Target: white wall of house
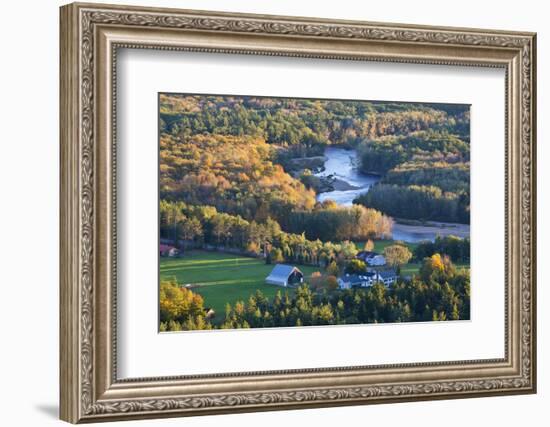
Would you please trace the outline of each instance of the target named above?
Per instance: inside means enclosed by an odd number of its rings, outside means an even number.
[[[338,280],[339,288],[342,289],[350,289],[350,283],[343,280],[339,278]]]

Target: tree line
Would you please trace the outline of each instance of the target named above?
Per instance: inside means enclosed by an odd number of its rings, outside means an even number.
[[[448,236],[437,236],[434,241],[428,241],[420,242],[415,248],[413,252],[414,258],[417,260],[421,260],[427,257],[430,257],[437,253],[444,254],[450,257],[453,262],[458,262],[469,263],[470,259],[470,238],[460,238],[456,236],[450,235]]]
[[[368,192],[357,197],[353,202],[376,209],[395,217],[407,219],[440,221],[445,222],[470,223],[470,210],[469,197],[464,193],[457,194],[452,192],[445,192],[435,185],[414,185],[404,186],[378,183],[370,188]]]
[[[391,239],[393,220],[389,217],[374,209],[368,209],[362,206],[342,207],[331,201],[327,201],[315,209],[308,211],[294,211],[285,219],[284,223],[289,231],[297,233],[304,232],[309,239],[319,239],[323,241],[359,240],[363,241],[369,239]]]
[[[196,247],[211,247],[221,249],[233,249],[251,256],[265,256],[268,262],[285,262],[318,266],[326,268],[333,262],[340,267],[348,260],[354,258],[358,251],[354,243],[348,240],[334,242],[330,240],[308,239],[305,233],[292,233],[283,231],[277,221],[269,218],[264,222],[248,221],[241,217],[217,211],[214,206],[190,205],[183,202],[171,202],[164,200],[160,204],[160,236],[164,239],[171,240],[175,246],[180,247],[186,244]],[[379,215],[363,207],[354,207],[353,212],[360,212],[359,220],[364,216],[363,231],[366,235],[377,235],[379,225],[375,222],[370,223],[367,219]],[[355,216],[343,216],[356,221]],[[338,233],[339,227],[330,232]]]

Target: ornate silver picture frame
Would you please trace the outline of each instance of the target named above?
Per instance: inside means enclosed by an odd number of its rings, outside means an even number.
[[[72,423],[299,408],[530,393],[536,392],[536,115],[536,35],[529,33],[345,21],[76,3],[61,7],[60,68],[61,201],[60,210],[60,351],[61,419]],[[506,85],[502,94],[506,104],[505,133],[505,241],[505,284],[505,356],[498,359],[300,369],[149,378],[121,379],[117,376],[117,315],[116,152],[116,72],[117,50],[124,48],[331,59],[459,66],[501,67],[506,73]]]

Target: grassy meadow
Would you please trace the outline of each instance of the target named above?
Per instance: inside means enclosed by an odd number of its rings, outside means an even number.
[[[388,246],[395,245],[396,241],[389,239],[385,240],[373,240],[374,246],[373,251],[382,254],[385,248]],[[353,241],[359,251],[363,251],[366,241]],[[418,243],[401,242],[408,247],[411,252],[414,252],[414,250],[418,245]]]
[[[182,258],[160,258],[160,279],[167,279],[176,278],[181,285],[191,284],[196,287],[192,290],[204,297],[204,306],[213,308],[217,314],[216,321],[223,317],[226,303],[234,304],[238,300],[246,301],[250,295],[259,290],[267,297],[272,298],[278,290],[294,292],[292,288],[283,288],[278,286],[265,284],[265,279],[269,274],[274,266],[265,264],[264,260],[226,253],[195,250],[186,252]],[[320,271],[318,267],[304,266],[298,266],[305,276],[306,280],[314,271]]]

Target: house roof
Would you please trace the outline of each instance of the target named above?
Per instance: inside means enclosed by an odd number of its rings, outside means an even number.
[[[373,257],[379,255],[377,252],[369,251],[361,251],[357,253],[356,257],[360,257],[365,258]]]
[[[269,275],[267,279],[274,280],[281,280],[285,281],[294,271],[298,271],[298,272],[303,274],[298,268],[290,265],[282,264],[276,264],[275,266]]]
[[[346,275],[341,277],[340,279],[344,282],[349,283],[361,283],[367,279],[363,279],[361,276],[354,274],[346,274]]]
[[[397,276],[396,270],[392,269],[390,269],[388,270],[380,271],[379,274],[382,279],[385,279],[395,277]]]

